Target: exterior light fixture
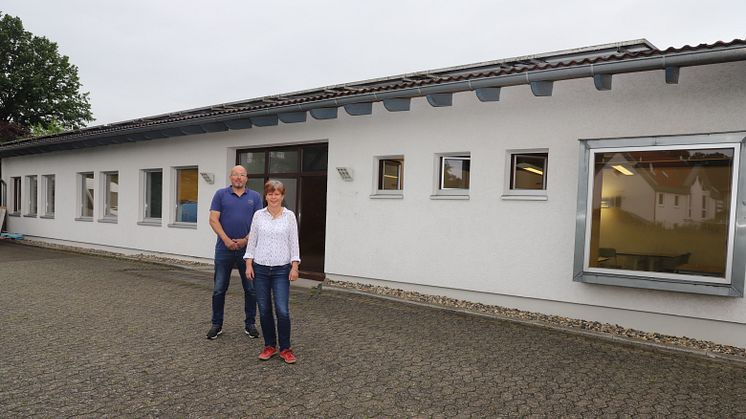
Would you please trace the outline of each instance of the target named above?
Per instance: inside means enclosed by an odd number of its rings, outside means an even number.
[[[210,184],[214,184],[214,179],[215,177],[213,173],[201,172],[200,173],[201,177],[205,180],[206,183]]]
[[[338,167],[336,168],[341,178],[345,181],[350,182],[353,180],[352,173],[352,169],[348,167]]]

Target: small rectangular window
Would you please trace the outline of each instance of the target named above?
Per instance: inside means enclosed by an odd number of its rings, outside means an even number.
[[[546,173],[548,153],[525,153],[523,154],[513,154],[511,161],[511,170],[510,189],[515,190],[521,189],[524,190],[546,190]]]
[[[80,173],[79,178],[80,208],[79,217],[85,219],[89,219],[93,217],[94,201],[94,174],[89,172],[87,173]]]
[[[36,216],[38,209],[38,179],[36,175],[27,176],[28,203],[27,210],[28,210],[26,215],[31,216]]]
[[[103,175],[103,188],[104,192],[103,218],[108,219],[116,219],[118,215],[118,189],[119,183],[118,172],[105,172]]]
[[[160,221],[162,217],[162,186],[163,174],[162,170],[148,170],[143,172],[145,173],[144,179],[145,183],[144,188],[144,220]]]
[[[21,177],[14,177],[10,179],[12,179],[13,191],[13,203],[12,210],[14,214],[20,214],[22,206],[22,191],[21,184],[22,186]]]
[[[195,166],[191,168],[180,168],[176,169],[176,207],[175,222],[180,223],[197,223],[198,197],[198,170]]]
[[[373,193],[370,198],[403,198],[403,182],[404,160],[403,156],[378,156],[374,158],[374,176]]]
[[[440,189],[444,190],[452,189],[469,190],[470,175],[470,157],[465,155],[461,155],[457,156],[442,156],[441,159],[440,184]]]
[[[674,195],[674,207],[678,207],[677,208],[681,205],[679,203],[680,199],[679,195]]]
[[[55,175],[43,175],[43,195],[42,193],[43,200],[43,215],[46,217],[54,217],[55,213]]]

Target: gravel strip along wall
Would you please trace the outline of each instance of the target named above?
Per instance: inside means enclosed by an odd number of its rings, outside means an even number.
[[[324,283],[331,286],[410,301],[494,316],[512,320],[568,329],[594,332],[610,336],[620,337],[644,343],[650,343],[662,345],[673,349],[678,348],[690,349],[707,353],[731,356],[742,362],[746,360],[746,349],[722,344],[685,337],[672,336],[626,328],[615,324],[611,324],[518,310],[504,307],[466,301],[443,296],[429,295],[416,292],[373,285],[331,280],[327,279]]]

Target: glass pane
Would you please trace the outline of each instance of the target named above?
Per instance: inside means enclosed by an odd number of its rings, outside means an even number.
[[[198,191],[198,172],[196,168],[190,168],[188,169],[177,169],[177,198],[176,221],[179,222],[197,223]]]
[[[285,188],[285,197],[282,205],[291,210],[297,214],[297,179],[291,178],[274,178],[284,184]]]
[[[379,171],[380,176],[379,179],[379,190],[402,190],[402,168],[403,160],[380,160]]]
[[[443,157],[442,189],[469,189],[469,178],[470,160],[467,158],[453,158]]]
[[[110,173],[106,175],[105,181],[106,183],[106,197],[105,216],[116,217],[118,213],[118,173]]]
[[[298,170],[298,151],[294,150],[290,150],[286,151],[271,151],[269,154],[270,161],[269,168],[269,173],[296,173]]]
[[[264,192],[264,185],[265,181],[264,178],[251,178],[247,180],[247,186],[248,188],[257,192],[262,196],[263,196]]]
[[[240,152],[238,155],[239,160],[239,164],[243,166],[246,169],[249,176],[258,174],[260,175],[265,172],[265,152]]]
[[[45,195],[45,215],[49,216],[54,215],[55,211],[55,175],[45,176],[46,181],[45,182],[46,186]]]
[[[21,177],[13,178],[14,198],[13,209],[15,213],[19,213],[21,210],[21,201],[22,198],[21,193],[22,193],[21,188]]]
[[[146,172],[146,200],[145,217],[148,218],[156,218],[154,219],[162,218],[162,172],[159,171]]]
[[[302,167],[304,172],[327,171],[328,153],[328,149],[326,145],[317,147],[303,149],[303,158]]]
[[[535,154],[519,154],[513,155],[513,165],[511,173],[512,176],[511,189],[536,189],[540,190],[545,189],[545,177],[547,153],[537,153]]]
[[[595,153],[593,164],[594,169],[590,251],[590,266],[617,269],[724,277],[726,269],[728,234],[731,203],[734,149],[729,148],[717,149],[689,149]]]
[[[85,173],[81,174],[82,184],[82,191],[81,189],[82,196],[81,215],[83,217],[93,217],[94,189],[94,180],[93,173]]]
[[[38,196],[37,181],[37,176],[28,176],[29,194],[29,203],[28,214],[37,214],[37,202]]]

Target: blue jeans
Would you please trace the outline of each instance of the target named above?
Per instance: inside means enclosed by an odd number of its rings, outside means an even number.
[[[289,276],[291,265],[273,266],[268,266],[252,263],[255,275],[254,282],[261,326],[264,339],[265,346],[277,347],[277,338],[279,334],[279,350],[290,349],[290,334],[291,328],[289,312]],[[275,319],[273,313],[273,301],[274,303],[274,313],[277,317],[277,335],[275,331]]]
[[[226,249],[215,249],[214,287],[212,295],[212,324],[222,326],[224,317],[225,296],[229,287],[231,272],[235,266],[238,270],[244,291],[245,328],[255,323],[256,311],[256,294],[252,282],[246,277],[246,264],[243,256],[246,248],[233,251]]]

